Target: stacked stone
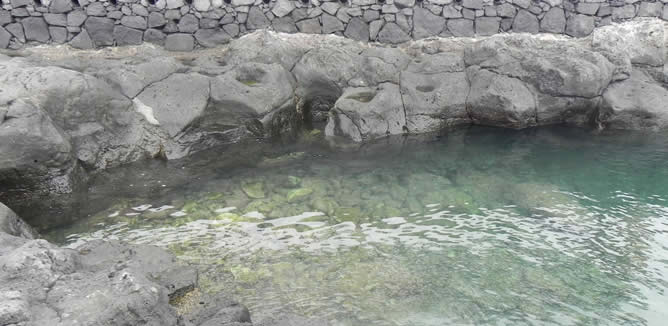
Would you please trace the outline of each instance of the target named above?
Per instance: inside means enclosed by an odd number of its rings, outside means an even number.
[[[395,44],[433,36],[450,37],[486,36],[502,32],[553,33],[581,37],[589,35],[595,27],[639,17],[659,17],[668,21],[668,0],[434,0],[146,0],[1,0],[0,19],[0,48],[18,49],[28,42],[63,44],[67,42],[78,49],[117,45],[131,45],[149,42],[163,45],[170,50],[189,51],[198,46],[211,47],[226,43],[231,39],[257,29],[267,29],[290,33],[336,34],[364,42],[373,41]]]

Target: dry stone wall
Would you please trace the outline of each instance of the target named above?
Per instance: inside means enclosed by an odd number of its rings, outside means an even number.
[[[290,33],[338,34],[355,40],[397,44],[413,39],[420,39],[432,36],[485,36],[503,32],[553,33],[581,37],[589,35],[596,27],[640,17],[658,17],[668,21],[668,0],[414,0],[163,0],[1,0],[0,19],[0,48],[18,49],[29,43],[69,43],[78,49],[118,45],[132,45],[148,42],[159,44],[171,50],[188,51],[198,47],[214,47],[253,30],[266,29]]]

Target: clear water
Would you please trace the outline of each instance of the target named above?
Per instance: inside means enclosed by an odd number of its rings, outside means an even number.
[[[250,144],[204,153],[192,159],[167,163],[154,162],[124,167],[98,176],[91,184],[89,197],[79,205],[79,222],[46,232],[49,239],[72,245],[91,239],[117,239],[166,247],[187,263],[201,268],[201,287],[209,291],[226,290],[247,306],[256,317],[280,311],[326,318],[336,325],[666,325],[668,311],[668,134],[600,134],[578,129],[547,128],[518,131],[472,127],[432,139],[395,138],[359,149],[333,150],[310,137],[296,146]]]

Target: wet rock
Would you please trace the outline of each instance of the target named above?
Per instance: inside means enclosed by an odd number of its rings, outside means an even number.
[[[328,123],[325,129],[326,136],[340,136],[358,142],[404,133],[406,122],[399,86],[391,83],[384,83],[374,87],[359,87],[345,89],[343,93],[329,114]]]
[[[668,91],[645,73],[640,71],[633,71],[629,79],[611,84],[604,93],[600,113],[598,119],[605,128],[615,129],[646,130],[663,130],[668,129]]]
[[[0,232],[3,232],[13,236],[29,239],[33,239],[37,238],[37,233],[26,223],[15,214],[11,209],[4,205],[5,204],[0,203]],[[0,317],[1,322],[3,319],[3,317]],[[0,313],[0,316],[4,315]]]
[[[256,199],[260,199],[265,197],[264,184],[261,182],[244,182],[241,184],[241,188],[246,195],[250,198]]]

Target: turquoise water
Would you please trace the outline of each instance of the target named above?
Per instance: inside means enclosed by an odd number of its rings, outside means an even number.
[[[45,232],[49,239],[73,246],[90,239],[119,239],[169,248],[185,263],[197,265],[201,271],[201,287],[207,291],[226,290],[247,306],[256,318],[279,311],[325,318],[338,325],[665,325],[668,315],[668,134],[598,133],[580,129],[544,128],[519,131],[475,127],[432,138],[393,138],[360,148],[333,149],[315,135],[309,133],[297,145],[251,144],[210,151],[184,161],[143,163],[113,170],[96,177],[77,211],[78,222]]]

